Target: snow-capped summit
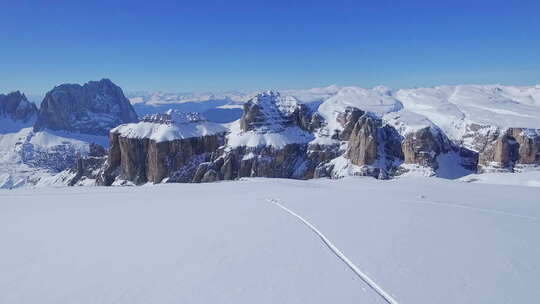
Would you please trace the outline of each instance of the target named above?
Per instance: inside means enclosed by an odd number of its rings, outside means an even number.
[[[301,116],[307,111],[296,98],[288,95],[281,95],[279,92],[267,91],[258,94],[243,105],[243,114],[240,120],[231,125],[231,131],[228,137],[228,143],[230,147],[247,146],[251,147],[264,146],[283,147],[288,144],[295,143],[306,143],[313,139],[313,135],[302,128],[301,121]]]
[[[262,133],[271,132],[278,132],[284,130],[284,128],[291,124],[293,113],[299,108],[299,103],[297,99],[291,96],[282,96],[279,92],[267,91],[258,94],[243,105],[244,113],[241,119],[240,126],[242,131],[254,131]]]

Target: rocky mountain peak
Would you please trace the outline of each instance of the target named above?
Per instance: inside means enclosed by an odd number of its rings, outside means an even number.
[[[38,111],[36,105],[28,100],[24,94],[19,91],[9,93],[8,95],[0,94],[0,117],[6,117],[11,119],[17,121],[27,122],[34,118]]]
[[[57,86],[46,94],[38,114],[38,118],[34,128],[37,130],[48,128],[54,130],[63,130],[88,134],[104,135],[108,134],[109,130],[123,123],[133,122],[137,121],[137,116],[129,101],[124,95],[121,89],[108,79],[103,79],[99,81],[91,81],[83,85],[75,84],[65,84]]]
[[[258,94],[254,97],[246,102],[243,107],[244,112],[241,121],[241,131],[248,131],[271,132],[278,132],[288,125],[294,123],[294,114],[298,112],[300,105],[297,99],[291,96],[282,96],[279,92],[267,91]]]

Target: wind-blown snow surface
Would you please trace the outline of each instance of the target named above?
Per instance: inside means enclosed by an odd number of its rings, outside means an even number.
[[[15,189],[0,191],[0,303],[346,303],[386,303],[367,285],[306,225],[278,206],[267,202],[273,199],[303,218],[327,238],[351,263],[398,303],[531,303],[540,297],[540,244],[537,239],[540,228],[539,188],[462,183],[433,179],[408,179],[381,181],[369,178],[350,178],[341,180],[318,180],[302,181],[271,179],[256,179],[208,184],[168,184],[144,187]]]

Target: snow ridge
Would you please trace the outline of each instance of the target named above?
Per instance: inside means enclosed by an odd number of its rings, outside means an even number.
[[[330,250],[352,270],[356,275],[379,295],[384,299],[386,303],[391,304],[399,304],[394,298],[368,276],[364,273],[351,261],[328,239],[314,226],[312,224],[296,213],[282,205],[277,199],[267,199],[268,202],[273,204],[277,206],[286,212],[299,220],[306,226],[315,233]]]
[[[170,110],[163,114],[146,115],[141,122],[137,123],[123,124],[111,130],[112,133],[118,133],[120,136],[128,138],[148,138],[157,142],[170,141],[180,139],[213,135],[220,133],[225,133],[227,130],[223,125],[207,121],[201,114],[192,112],[183,112]]]

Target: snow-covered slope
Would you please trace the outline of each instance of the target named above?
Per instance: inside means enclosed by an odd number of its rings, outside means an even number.
[[[169,141],[179,139],[212,135],[228,131],[223,125],[207,121],[203,116],[198,113],[187,113],[170,110],[166,113],[161,115],[158,114],[144,117],[142,122],[121,125],[111,130],[112,133],[116,133],[123,137],[130,138],[146,138],[158,142]]]
[[[484,126],[491,126],[499,128],[540,128],[540,86],[522,87],[516,87],[497,85],[463,85],[461,86],[443,86],[431,88],[409,89],[398,90],[395,94],[407,110],[423,115],[427,117],[445,131],[450,138],[460,140],[466,131],[466,125],[477,124]]]
[[[30,126],[19,128],[14,128],[9,132],[0,133],[0,188],[12,188],[37,185],[44,179],[49,180],[62,171],[73,167],[78,157],[88,156],[91,144],[97,144],[104,147],[108,147],[108,140],[106,136],[100,136],[49,130],[36,131]],[[66,185],[65,181],[57,180],[56,186]]]
[[[341,89],[334,95],[327,99],[319,106],[318,110],[328,123],[328,127],[331,129],[340,129],[340,125],[337,123],[336,118],[338,114],[344,112],[345,108],[350,107],[356,107],[362,110],[376,114],[378,116],[382,116],[387,113],[397,111],[402,109],[402,105],[396,98],[392,96],[392,92],[388,88],[382,87],[376,87],[372,89],[367,89],[356,87],[345,87]]]
[[[150,187],[44,189],[0,191],[0,303],[33,303],[118,303],[388,303],[356,273],[361,272],[397,303],[438,304],[473,303],[531,303],[540,297],[538,286],[540,271],[538,232],[540,225],[540,208],[537,188],[456,183],[437,179],[406,179],[382,181],[366,178],[304,181],[256,179],[209,184],[173,184]],[[321,233],[332,246],[328,247],[316,232]],[[276,199],[286,210],[267,200]]]
[[[296,126],[285,127],[281,129],[267,132],[247,131],[241,130],[239,122],[231,124],[230,133],[227,137],[228,146],[233,148],[245,146],[246,147],[261,147],[265,146],[272,147],[276,149],[280,149],[290,144],[302,144],[307,143],[315,139],[313,135],[303,130]]]

